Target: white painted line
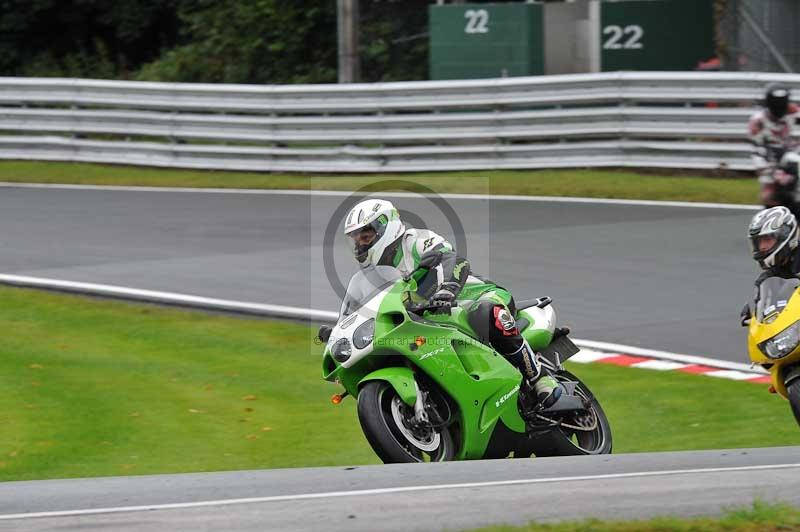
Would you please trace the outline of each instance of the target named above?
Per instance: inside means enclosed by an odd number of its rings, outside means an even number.
[[[655,471],[549,478],[539,478],[447,484],[427,485],[316,493],[202,501],[192,502],[119,507],[95,508],[72,510],[7,514],[0,514],[0,520],[12,520],[53,517],[82,516],[104,514],[210,507],[259,503],[282,502],[331,498],[365,496],[438,490],[486,488],[491,487],[584,481],[625,479],[649,477],[744,472],[800,468],[800,463],[767,465]]]
[[[335,322],[338,316],[337,312],[279,305],[263,304],[133,288],[127,287],[5,274],[0,274],[0,284],[39,288],[149,302],[223,311],[247,313],[258,315],[327,322]],[[759,367],[752,368],[747,364],[725,361],[703,357],[646,349],[620,344],[577,339],[572,340],[583,349],[569,360],[577,362],[589,362],[615,356],[621,353],[689,364],[697,364],[718,368],[745,372],[751,375],[767,375],[768,373]]]
[[[732,370],[719,370],[717,371],[712,371],[704,373],[704,375],[715,377],[728,379],[735,380],[747,380],[751,379],[755,377],[752,373],[748,373]]]
[[[649,361],[633,364],[631,367],[643,369],[648,369],[662,371],[667,371],[679,369],[687,366],[687,364],[679,363],[670,361],[654,360],[647,360]],[[749,374],[750,379],[756,376],[752,374]]]
[[[0,274],[0,283],[26,287],[42,288],[128,299],[209,309],[257,314],[308,320],[308,319],[328,321],[336,320],[338,314],[334,312],[287,306],[244,302],[166,292],[137,289],[119,286],[12,275]]]
[[[582,349],[577,353],[568,359],[572,362],[583,363],[590,363],[609,358],[617,356],[617,354],[607,353],[600,352],[587,349]]]
[[[585,347],[590,349],[635,355],[687,364],[695,364],[709,366],[722,369],[734,370],[752,374],[765,375],[769,373],[757,366],[753,367],[749,364],[726,361],[691,355],[680,354],[613,343],[587,340],[573,339],[574,343],[583,349]],[[743,360],[747,356],[743,354]]]
[[[284,195],[346,197],[353,195],[353,191],[315,190],[207,188],[130,186],[49,184],[0,182],[0,188],[22,188],[41,189],[146,192],[171,192],[213,194]],[[451,193],[434,194],[445,199],[476,200],[485,201],[489,200],[535,202],[573,203],[665,207],[724,209],[753,211],[763,208],[757,205],[750,205],[698,202],[642,200],[551,196],[503,195]],[[394,198],[417,198],[426,196],[420,193],[387,191],[371,194]]]

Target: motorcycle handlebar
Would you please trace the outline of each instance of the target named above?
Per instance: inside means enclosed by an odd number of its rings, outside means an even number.
[[[451,308],[456,306],[456,302],[447,303],[443,301],[427,301],[419,304],[409,305],[406,307],[407,311],[413,313],[417,314],[421,314],[426,311],[432,311],[441,310],[445,308]]]

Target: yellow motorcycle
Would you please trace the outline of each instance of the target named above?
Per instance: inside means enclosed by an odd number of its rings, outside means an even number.
[[[759,286],[756,291],[753,311],[743,311],[742,324],[749,327],[748,336],[748,349],[751,360],[771,373],[772,380],[770,390],[779,394],[788,400],[796,420],[800,425],[800,296],[798,290],[800,279],[793,278],[767,277]]]

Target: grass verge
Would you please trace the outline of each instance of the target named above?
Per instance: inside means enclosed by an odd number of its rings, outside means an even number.
[[[545,524],[531,523],[525,526],[494,526],[471,530],[471,532],[639,532],[757,532],[800,531],[800,510],[787,504],[769,504],[757,501],[749,508],[733,509],[726,512],[719,518],[705,518],[685,519],[666,517],[635,521],[611,521],[589,520],[578,522],[568,522],[549,525]]]
[[[673,176],[622,170],[591,170],[581,169],[559,170],[448,172],[428,174],[391,174],[356,176],[286,175],[259,173],[181,170],[94,164],[16,161],[2,161],[0,165],[0,181],[21,182],[145,186],[208,187],[233,188],[355,190],[372,183],[389,179],[415,182],[426,186],[438,193],[475,193],[661,200],[751,204],[758,201],[758,185],[755,179],[743,178],[721,178],[696,175]]]
[[[335,407],[328,399],[339,388],[321,380],[320,349],[312,343],[315,328],[299,324],[222,316],[0,286],[0,390],[0,480],[9,480],[378,463],[360,431],[352,398]],[[797,428],[786,402],[766,393],[766,386],[697,376],[600,365],[572,365],[571,369],[584,379],[600,399],[612,423],[616,452],[627,452],[771,446],[795,444]]]

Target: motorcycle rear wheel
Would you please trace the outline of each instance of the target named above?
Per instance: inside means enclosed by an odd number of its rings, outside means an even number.
[[[800,379],[796,379],[787,386],[787,394],[790,404],[792,412],[796,421],[800,426]]]
[[[413,423],[414,412],[412,407],[405,404],[390,384],[384,381],[374,381],[366,383],[359,392],[357,407],[359,420],[363,431],[372,448],[384,463],[440,462],[453,460],[455,453],[455,444],[447,426],[439,429],[415,427]]]
[[[597,400],[586,385],[575,376],[567,371],[562,371],[554,376],[561,381],[570,381],[577,382],[576,394],[588,400],[590,404],[588,413],[580,419],[573,415],[562,421],[571,425],[579,425],[586,424],[590,427],[596,419],[596,428],[589,431],[584,431],[572,429],[562,426],[554,428],[540,435],[535,438],[534,453],[537,457],[554,456],[612,454],[612,436],[609,422],[602,408]]]

